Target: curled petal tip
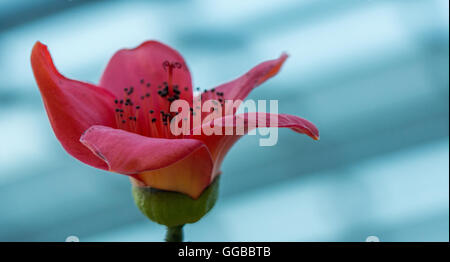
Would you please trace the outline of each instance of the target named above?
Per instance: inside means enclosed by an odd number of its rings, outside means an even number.
[[[36,41],[34,45],[33,44],[32,53],[32,58],[34,54],[35,55],[39,54],[36,52],[44,50],[46,51],[47,50],[47,46],[41,42],[40,41]]]
[[[36,47],[45,46],[45,44],[41,43],[43,42],[38,41],[37,40],[33,46],[35,48]]]

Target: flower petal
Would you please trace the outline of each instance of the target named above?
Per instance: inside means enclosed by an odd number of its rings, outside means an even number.
[[[94,167],[105,169],[107,166],[79,142],[79,138],[83,132],[91,126],[96,124],[108,126],[113,126],[115,122],[112,105],[114,97],[110,92],[99,87],[89,84],[69,79],[60,74],[54,65],[51,57],[46,46],[38,41],[33,48],[31,56],[31,63],[35,78],[38,86],[52,127],[56,136],[67,152],[79,160]]]
[[[213,178],[220,173],[221,164],[225,156],[231,147],[245,134],[255,128],[262,127],[287,127],[298,133],[306,134],[315,140],[319,140],[319,132],[316,126],[307,120],[296,116],[285,114],[255,113],[243,113],[245,114],[231,115],[216,119],[208,123],[204,123],[201,128],[208,126],[220,126],[222,130],[222,135],[214,135],[206,136],[203,131],[201,136],[197,136],[193,135],[192,138],[196,138],[201,140],[206,144],[210,151],[214,162]],[[226,135],[227,129],[232,132],[231,135]],[[243,133],[238,133],[238,128],[242,128]],[[272,120],[277,119],[277,121]]]
[[[213,164],[210,153],[206,146],[202,147],[185,158],[167,167],[151,171],[147,171],[137,174],[136,178],[142,181],[143,185],[149,186],[155,188],[183,193],[188,195],[195,199],[197,199],[212,181]]]
[[[80,139],[81,142],[107,164],[110,171],[128,175],[141,180],[145,185],[164,190],[170,190],[184,193],[197,198],[201,193],[210,183],[213,164],[210,154],[206,146],[200,140],[194,139],[174,139],[152,138],[143,136],[122,130],[101,126],[93,126],[86,131]]]
[[[211,99],[216,99],[220,98],[224,100],[244,100],[252,90],[264,82],[278,73],[286,59],[288,58],[288,55],[283,53],[278,59],[271,60],[261,63],[253,68],[241,77],[219,86],[213,89],[216,92],[206,92],[201,95],[203,101]],[[223,93],[222,97],[217,95]]]
[[[120,99],[125,99],[129,98],[134,104],[139,105],[148,113],[149,109],[159,113],[161,109],[168,113],[170,103],[168,99],[175,96],[179,99],[183,99],[192,105],[192,84],[189,70],[182,56],[175,50],[163,44],[156,41],[148,41],[133,49],[123,49],[116,52],[109,62],[101,78],[99,85],[111,91]],[[164,81],[169,86],[168,90],[168,94],[163,97],[157,93],[164,89]],[[171,63],[175,66],[171,68],[166,62]],[[172,91],[177,84],[178,91]],[[129,94],[131,86],[133,89],[133,93]],[[156,115],[155,118],[161,118],[161,115]],[[127,91],[123,90],[127,87]],[[179,92],[179,94],[174,93]]]

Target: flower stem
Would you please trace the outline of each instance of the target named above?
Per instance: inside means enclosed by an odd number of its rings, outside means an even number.
[[[167,226],[166,239],[165,237],[166,242],[182,242],[183,240],[183,226],[185,225],[178,225],[180,226],[168,227]]]

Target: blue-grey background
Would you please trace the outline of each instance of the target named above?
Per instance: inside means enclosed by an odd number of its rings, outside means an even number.
[[[186,241],[365,241],[368,236],[376,236],[382,241],[449,241],[449,23],[449,2],[445,0],[254,0],[125,1],[0,0],[0,241],[63,241],[72,234],[82,241],[158,241],[163,239],[164,228],[146,220],[134,205],[127,177],[97,170],[81,163],[66,154],[53,135],[31,72],[29,57],[34,42],[39,40],[48,45],[57,67],[68,77],[96,83],[112,54],[122,47],[133,47],[148,39],[160,40],[179,50],[187,60],[196,86],[208,88],[237,77],[261,61],[274,58],[286,50],[291,56],[279,74],[250,94],[252,99],[279,99],[279,112],[295,114],[313,121],[321,130],[321,141],[316,142],[287,130],[280,130],[278,145],[271,147],[259,147],[257,136],[246,136],[231,150],[224,163],[220,198],[215,208],[197,224],[186,226]]]

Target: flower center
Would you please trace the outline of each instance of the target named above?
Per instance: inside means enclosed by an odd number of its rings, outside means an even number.
[[[176,138],[171,133],[169,129],[170,120],[177,114],[169,111],[171,102],[180,99],[181,92],[190,92],[189,87],[185,87],[181,90],[178,85],[174,83],[174,75],[175,71],[180,69],[184,66],[178,62],[163,61],[162,67],[167,74],[167,81],[162,82],[155,88],[150,82],[146,82],[144,78],[140,79],[138,86],[130,86],[123,89],[123,97],[114,100],[115,106],[115,114],[116,126],[121,129],[146,136],[154,137]]]
[[[178,62],[163,61],[162,66],[163,70],[167,73],[167,80],[161,83],[156,86],[152,83],[148,82],[143,78],[135,85],[123,88],[123,96],[114,100],[115,106],[114,110],[116,125],[118,128],[149,137],[174,138],[183,138],[182,134],[178,136],[173,135],[170,130],[170,121],[180,112],[170,112],[170,105],[181,97],[183,92],[192,92],[188,86],[181,88],[174,81],[174,76],[177,70],[181,70],[185,66]],[[199,101],[212,99],[218,101],[218,105],[224,106],[223,92],[218,92],[214,89],[202,93],[198,97]],[[191,107],[190,109],[191,121],[197,110]],[[191,105],[193,101],[188,101]],[[189,95],[184,97],[191,97]]]

